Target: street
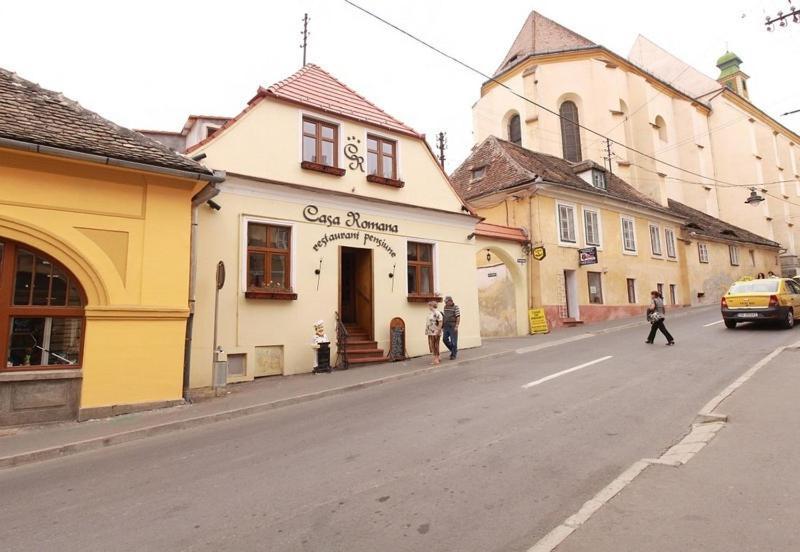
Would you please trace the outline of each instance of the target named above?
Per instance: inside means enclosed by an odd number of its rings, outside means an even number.
[[[639,326],[535,351],[517,353],[255,415],[62,458],[0,471],[0,541],[5,552],[25,551],[190,550],[349,551],[526,551],[635,461],[659,455],[683,437],[700,407],[748,368],[777,347],[798,341],[798,331],[745,325],[732,331],[720,324],[717,308],[704,308],[666,321],[678,345],[668,348],[660,334],[653,345],[644,344],[647,328]]]

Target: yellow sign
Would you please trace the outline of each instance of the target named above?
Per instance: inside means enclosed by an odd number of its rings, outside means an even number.
[[[544,308],[529,309],[529,320],[530,332],[531,334],[544,333],[549,333],[549,328]]]
[[[533,258],[538,261],[539,261],[543,260],[546,256],[546,250],[544,246],[538,246],[534,248],[533,247],[532,254]]]

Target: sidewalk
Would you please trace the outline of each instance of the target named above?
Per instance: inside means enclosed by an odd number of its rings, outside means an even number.
[[[526,353],[584,338],[646,324],[641,316],[570,328],[560,328],[548,334],[522,337],[485,339],[482,347],[460,351],[458,361],[449,361],[444,354],[441,366],[430,366],[430,356],[424,356],[400,362],[355,367],[345,371],[336,371],[330,374],[306,374],[283,377],[277,376],[240,384],[228,385],[228,395],[180,406],[83,422],[69,422],[14,429],[0,429],[0,469],[122,443],[164,433],[235,418],[406,378],[456,367],[463,364],[498,357],[521,349]],[[698,309],[686,309],[672,317],[690,314]]]
[[[601,508],[554,550],[558,552],[672,552],[787,551],[800,549],[800,478],[798,472],[800,457],[798,390],[800,386],[800,349],[789,347],[773,359],[721,404],[718,410],[728,415],[728,422],[711,441],[685,464],[677,467],[651,464],[628,486]]]

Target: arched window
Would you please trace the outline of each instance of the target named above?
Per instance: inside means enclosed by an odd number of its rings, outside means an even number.
[[[85,295],[78,282],[64,267],[52,259],[23,244],[3,240],[0,244],[0,349],[6,353],[6,365],[0,365],[0,371],[12,370],[52,369],[53,364],[62,368],[80,368],[82,338],[83,332]]]
[[[509,120],[508,127],[508,140],[512,143],[521,146],[521,128],[520,117],[518,114],[514,114]]]
[[[664,119],[660,115],[655,118],[654,126],[657,131],[659,139],[664,142],[668,140],[666,124]]]
[[[566,101],[561,104],[559,111],[561,118],[561,130],[562,138],[563,158],[569,161],[576,162],[580,162],[582,159],[579,122],[577,106],[571,101]]]

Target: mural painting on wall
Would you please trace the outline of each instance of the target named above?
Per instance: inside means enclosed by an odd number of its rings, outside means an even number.
[[[485,337],[493,337],[512,336],[516,335],[516,313],[514,284],[511,275],[505,265],[501,263],[497,265],[480,267],[477,270],[479,307],[481,335]]]

